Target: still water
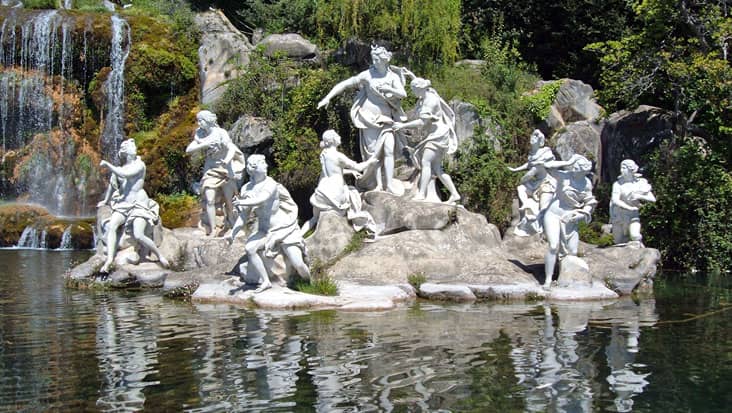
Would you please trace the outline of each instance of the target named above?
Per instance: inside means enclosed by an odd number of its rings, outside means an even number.
[[[732,400],[732,324],[729,288],[667,285],[656,293],[656,299],[615,301],[606,303],[437,305],[420,302],[391,311],[374,313],[253,311],[225,305],[193,304],[169,300],[147,292],[97,292],[64,289],[61,272],[89,255],[83,252],[1,250],[0,255],[0,411],[269,411],[278,412],[455,411],[498,412],[529,411],[665,411],[729,411]]]

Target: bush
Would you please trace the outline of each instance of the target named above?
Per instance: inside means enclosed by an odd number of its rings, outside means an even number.
[[[645,244],[660,248],[665,267],[687,271],[697,270],[702,272],[729,271],[732,267],[732,221],[729,214],[732,209],[732,176],[723,166],[718,157],[697,141],[683,139],[678,146],[673,142],[662,145],[654,154],[648,169],[648,175],[658,202],[645,205],[641,211],[646,233]]]
[[[186,193],[176,193],[169,195],[157,195],[156,200],[160,206],[160,215],[163,226],[170,229],[184,227],[193,223],[200,211],[200,205],[197,197]]]

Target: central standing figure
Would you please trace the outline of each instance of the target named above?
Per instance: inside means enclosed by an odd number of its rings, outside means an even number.
[[[395,158],[394,157],[395,141],[394,132],[391,127],[394,121],[402,121],[406,118],[400,102],[406,95],[404,74],[412,75],[408,70],[393,68],[390,65],[392,54],[383,47],[372,46],[371,54],[372,64],[369,69],[339,83],[318,103],[318,108],[327,107],[332,98],[350,88],[359,88],[351,110],[351,118],[354,126],[360,130],[360,148],[363,162],[375,156],[379,159],[378,168],[375,172],[375,181],[371,179],[358,184],[365,189],[383,190],[400,195],[403,189],[396,186],[393,179]],[[366,171],[364,178],[372,177],[371,171]]]

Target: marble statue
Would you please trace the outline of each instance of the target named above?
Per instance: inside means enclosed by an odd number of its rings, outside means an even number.
[[[305,262],[305,247],[298,223],[298,208],[286,188],[267,175],[267,164],[263,155],[256,154],[248,156],[246,169],[250,179],[241,189],[240,195],[233,203],[240,212],[228,240],[232,243],[238,232],[247,221],[252,212],[256,218],[258,229],[248,237],[245,247],[247,258],[247,279],[260,279],[259,287],[254,291],[258,293],[271,287],[270,274],[263,258],[273,258],[280,254],[284,254],[285,259],[297,272],[303,278],[310,279],[310,271]]]
[[[545,255],[545,271],[546,277],[544,287],[549,289],[558,257],[568,255],[577,256],[579,241],[578,225],[582,221],[589,223],[591,219],[591,214],[597,202],[592,193],[592,184],[588,176],[592,169],[592,163],[583,156],[575,154],[567,161],[554,161],[544,162],[544,168],[556,177],[557,187],[553,197],[543,216],[543,229],[549,248]]]
[[[333,130],[327,130],[323,134],[320,146],[323,148],[320,155],[321,173],[319,182],[310,200],[313,207],[313,217],[302,225],[301,232],[303,236],[311,229],[315,228],[321,212],[334,211],[348,219],[356,231],[366,228],[370,233],[377,235],[379,231],[372,217],[368,212],[361,209],[361,198],[357,189],[346,184],[344,174],[352,174],[357,177],[371,164],[377,162],[375,156],[358,164],[339,151],[338,147],[341,143],[341,137]]]
[[[395,122],[392,128],[396,131],[406,128],[416,128],[423,131],[424,138],[415,148],[415,156],[418,160],[420,172],[418,186],[418,191],[415,200],[427,200],[429,184],[437,177],[451,194],[445,203],[456,204],[461,198],[451,178],[442,168],[442,161],[445,155],[453,153],[457,150],[457,136],[455,130],[455,116],[453,111],[431,86],[431,81],[417,77],[410,82],[411,89],[419,99],[415,109],[418,118],[404,123],[400,122]]]
[[[137,150],[134,140],[129,139],[121,143],[119,154],[123,164],[117,167],[102,159],[100,166],[108,168],[112,173],[104,199],[98,203],[97,208],[107,205],[111,207],[112,213],[108,220],[101,224],[105,231],[104,235],[106,242],[106,259],[100,271],[108,274],[118,249],[122,230],[132,233],[132,238],[138,245],[138,254],[140,258],[146,257],[148,251],[154,253],[162,266],[169,267],[168,261],[160,252],[152,239],[147,235],[159,220],[159,206],[154,200],[150,199],[143,188],[146,169],[145,164],[137,154]]]
[[[405,76],[414,76],[407,69],[390,66],[392,54],[383,47],[372,46],[371,54],[372,64],[369,69],[336,84],[318,104],[318,108],[327,107],[332,98],[348,89],[359,88],[350,112],[353,125],[360,130],[360,148],[362,160],[365,161],[372,157],[376,157],[380,160],[374,171],[366,171],[363,179],[359,181],[359,186],[363,185],[365,189],[383,190],[400,195],[403,191],[394,177],[395,151],[395,137],[392,128],[393,121],[404,120],[405,116],[400,101],[407,96],[405,89]]]
[[[556,189],[556,179],[546,171],[544,164],[555,160],[552,150],[544,145],[545,139],[544,134],[536,128],[530,136],[530,151],[527,162],[518,167],[508,169],[514,172],[527,170],[520,180],[517,190],[520,203],[520,221],[514,229],[515,234],[521,236],[529,236],[533,234],[543,232],[542,222],[543,218],[543,213],[549,205]]]
[[[637,246],[642,246],[642,240],[639,210],[642,202],[655,202],[656,200],[650,184],[638,172],[638,166],[632,159],[626,159],[621,162],[620,170],[621,174],[613,185],[609,210],[615,244],[626,243],[630,242]]]
[[[245,163],[243,153],[234,145],[226,131],[218,126],[216,115],[210,111],[204,110],[198,113],[196,117],[199,126],[194,135],[193,140],[186,148],[187,154],[205,150],[204,172],[200,182],[203,207],[204,211],[201,222],[205,229],[206,235],[211,235],[214,231],[216,224],[215,218],[216,212],[217,194],[221,196],[224,209],[225,227],[232,227],[235,219],[232,201],[241,178]]]

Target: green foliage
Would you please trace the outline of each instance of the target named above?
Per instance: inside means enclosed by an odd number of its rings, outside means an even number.
[[[198,213],[200,209],[200,205],[197,197],[193,195],[185,193],[176,193],[168,195],[159,194],[156,199],[160,207],[160,216],[164,227],[173,229],[183,227],[190,223],[192,217]]]
[[[312,0],[249,0],[238,2],[237,18],[235,22],[252,32],[254,28],[263,28],[266,33],[277,33],[294,32],[312,36],[315,34],[315,12],[316,2]]]
[[[527,109],[533,116],[535,121],[540,121],[547,118],[549,114],[551,106],[563,82],[561,81],[552,81],[544,84],[537,93],[521,96],[527,105]]]
[[[320,276],[318,277],[314,277],[309,280],[300,280],[296,281],[294,288],[296,290],[304,293],[311,294],[329,296],[334,296],[338,295],[338,285],[331,277],[325,276]]]
[[[427,281],[426,275],[422,272],[416,272],[418,273],[413,273],[408,275],[407,280],[408,283],[417,290],[419,290],[420,286]]]
[[[23,6],[30,9],[53,9],[57,8],[57,0],[23,0]]]
[[[723,166],[719,158],[706,147],[693,140],[684,139],[678,147],[671,144],[664,145],[654,154],[648,171],[657,199],[656,203],[646,205],[642,210],[645,236],[645,243],[661,249],[665,268],[709,272],[716,270],[729,271],[732,267],[732,221],[729,214],[732,209],[732,176]]]
[[[351,239],[341,254],[343,255],[358,251],[363,247],[364,241],[368,236],[368,234],[365,229],[354,233]]]
[[[605,247],[614,245],[614,239],[612,234],[604,233],[602,230],[602,222],[594,221],[588,224],[584,222],[580,222],[579,227],[579,236],[582,241],[591,244],[601,247]]]

